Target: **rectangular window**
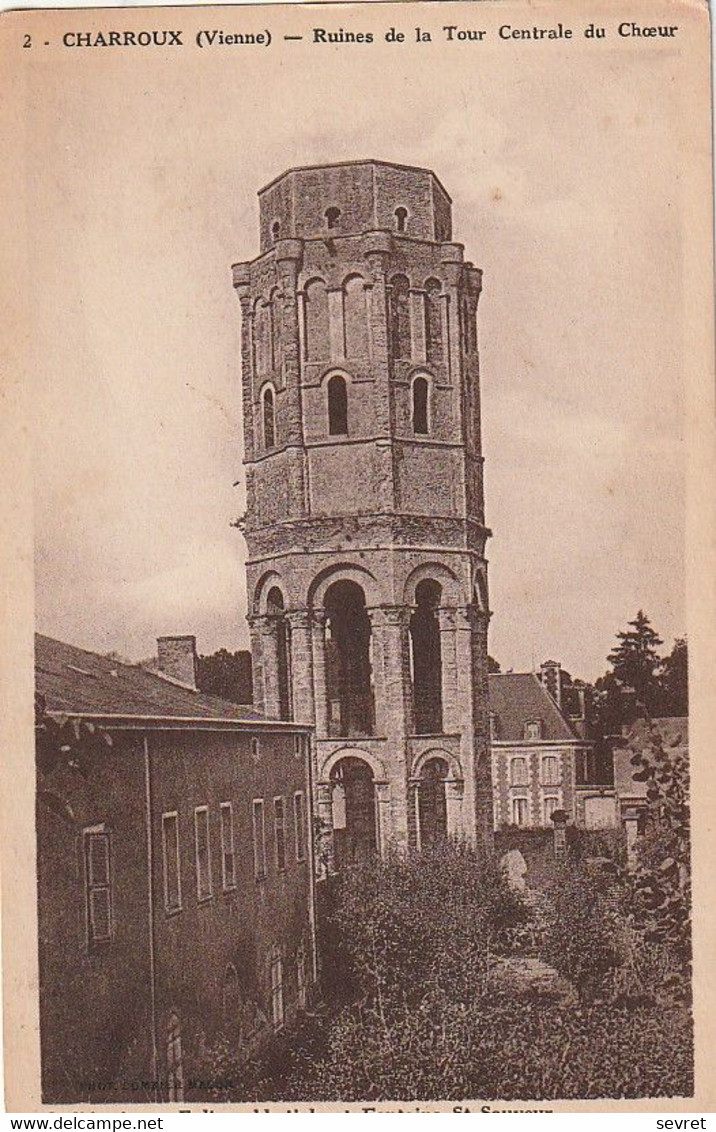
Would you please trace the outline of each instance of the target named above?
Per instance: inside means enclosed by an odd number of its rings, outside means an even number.
[[[542,739],[542,724],[541,720],[535,720],[533,721],[529,721],[524,724],[524,739],[528,741],[534,741]]]
[[[520,826],[526,826],[528,823],[528,799],[525,797],[512,798],[512,818],[513,824]]]
[[[294,823],[295,845],[295,853],[297,861],[304,861],[306,857],[306,835],[305,804],[304,795],[301,791],[294,793]]]
[[[543,806],[544,824],[548,826],[552,826],[551,818],[553,813],[560,808],[560,802],[559,797],[550,795],[543,798]]]
[[[263,799],[254,799],[252,807],[253,837],[254,865],[255,879],[263,879],[266,875],[266,856],[265,837],[264,804]]]
[[[542,774],[542,785],[559,785],[560,780],[559,765],[559,759],[555,756],[545,756],[542,760],[541,766]]]
[[[212,885],[210,851],[209,811],[207,806],[195,807],[195,844],[196,864],[197,896],[198,900],[205,900],[212,896]]]
[[[276,865],[277,871],[282,872],[286,870],[286,849],[285,822],[284,801],[283,797],[276,797],[274,800],[274,821],[275,855]]]
[[[519,757],[511,759],[511,785],[527,785],[527,763],[525,758]]]
[[[277,1031],[283,1027],[284,1021],[283,978],[283,963],[280,955],[273,953],[270,970],[271,980],[271,1011],[273,1027]]]
[[[233,818],[233,808],[231,802],[220,803],[221,846],[222,850],[222,884],[225,891],[236,887]]]
[[[84,830],[83,840],[85,871],[85,893],[87,916],[87,939],[89,945],[108,942],[112,936],[111,850],[109,832],[103,827]]]
[[[167,912],[173,912],[181,909],[181,884],[179,838],[178,816],[176,812],[162,814],[162,831],[165,908]]]

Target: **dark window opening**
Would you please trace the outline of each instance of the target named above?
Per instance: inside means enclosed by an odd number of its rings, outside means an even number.
[[[372,770],[362,759],[349,756],[340,760],[331,771],[333,836],[335,861],[338,868],[365,863],[377,852],[377,841],[374,782]]]
[[[348,427],[347,383],[341,375],[336,374],[329,379],[327,387],[329,431],[329,435],[348,435]]]
[[[280,223],[278,220],[273,223],[272,228],[272,234],[274,241],[278,240],[280,235]]]
[[[328,707],[328,729],[331,736],[363,736],[374,734],[374,708],[370,654],[371,626],[362,589],[355,582],[344,580],[330,586],[325,597],[325,608],[327,613],[326,672]]]
[[[445,788],[445,781],[448,771],[447,761],[440,758],[431,758],[423,765],[418,786],[418,806],[420,837],[420,848],[424,850],[433,848],[447,839],[447,812]]]
[[[402,233],[405,232],[408,213],[406,208],[401,206],[395,209],[395,214],[397,229],[397,231]]]
[[[413,432],[418,435],[426,435],[428,431],[428,406],[429,384],[425,377],[419,376],[414,379],[412,389],[412,420]]]
[[[335,228],[341,215],[341,210],[336,207],[329,207],[325,213],[326,224],[329,229]]]
[[[391,281],[391,310],[390,329],[391,349],[393,358],[400,359],[409,358],[411,353],[410,298],[409,292],[410,286],[407,277],[400,275],[395,275]]]
[[[275,442],[275,407],[273,390],[268,386],[263,393],[263,419],[264,445],[266,449],[274,448]]]
[[[267,596],[267,614],[271,618],[275,636],[276,664],[276,677],[278,689],[278,715],[280,720],[291,720],[290,641],[290,629],[285,613],[283,595],[278,587],[272,587]]]
[[[416,609],[410,621],[411,652],[413,683],[414,732],[419,735],[442,733],[442,682],[440,634],[437,611],[441,598],[441,587],[436,581],[424,580],[416,588]]]

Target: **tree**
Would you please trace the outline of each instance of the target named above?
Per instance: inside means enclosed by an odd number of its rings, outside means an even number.
[[[633,729],[628,745],[632,753],[633,779],[646,785],[647,813],[647,829],[638,846],[638,861],[634,881],[634,906],[637,923],[645,929],[647,940],[666,942],[683,963],[689,964],[691,943],[690,932],[691,896],[690,887],[690,819],[689,792],[690,782],[688,752],[681,734],[674,735],[667,749],[659,724],[646,720]]]
[[[667,716],[686,716],[688,712],[688,647],[686,638],[677,638],[670,654],[662,661],[660,714]]]
[[[55,787],[54,778],[66,771],[80,774],[84,779],[88,777],[92,759],[105,749],[112,746],[112,737],[102,728],[91,722],[56,714],[51,715],[47,712],[45,696],[35,693],[35,747],[37,800],[48,809],[70,822],[75,819],[69,800]]]
[[[229,652],[225,647],[212,654],[198,657],[197,672],[197,687],[201,692],[219,697],[234,703],[249,704],[253,703],[252,688],[252,669],[251,652],[244,650]]]
[[[657,649],[663,642],[651,626],[649,619],[643,611],[639,610],[635,619],[629,622],[630,629],[617,633],[619,643],[607,658],[612,667],[613,676],[623,685],[633,690],[638,700],[650,711],[655,704],[659,691],[657,675],[661,662]]]

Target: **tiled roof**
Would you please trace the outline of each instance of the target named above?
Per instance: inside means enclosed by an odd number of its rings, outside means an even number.
[[[489,691],[490,711],[498,718],[498,732],[496,737],[498,741],[524,742],[524,723],[535,720],[543,720],[542,740],[557,741],[574,740],[579,738],[537,676],[532,673],[502,673],[489,675]]]
[[[168,680],[139,666],[122,663],[36,633],[35,640],[36,691],[45,698],[46,710],[73,714],[127,716],[140,718],[169,717],[190,719],[263,720],[261,714],[253,709],[198,692]]]

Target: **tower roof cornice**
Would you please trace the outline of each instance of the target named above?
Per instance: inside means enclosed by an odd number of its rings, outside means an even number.
[[[452,204],[452,199],[443,184],[434,171],[426,167],[422,167],[371,158],[360,159],[295,166],[285,170],[262,187],[258,192],[259,197],[267,191],[275,186],[282,180],[292,174],[337,168],[369,166],[394,169],[428,175],[433,179],[447,199]]]

